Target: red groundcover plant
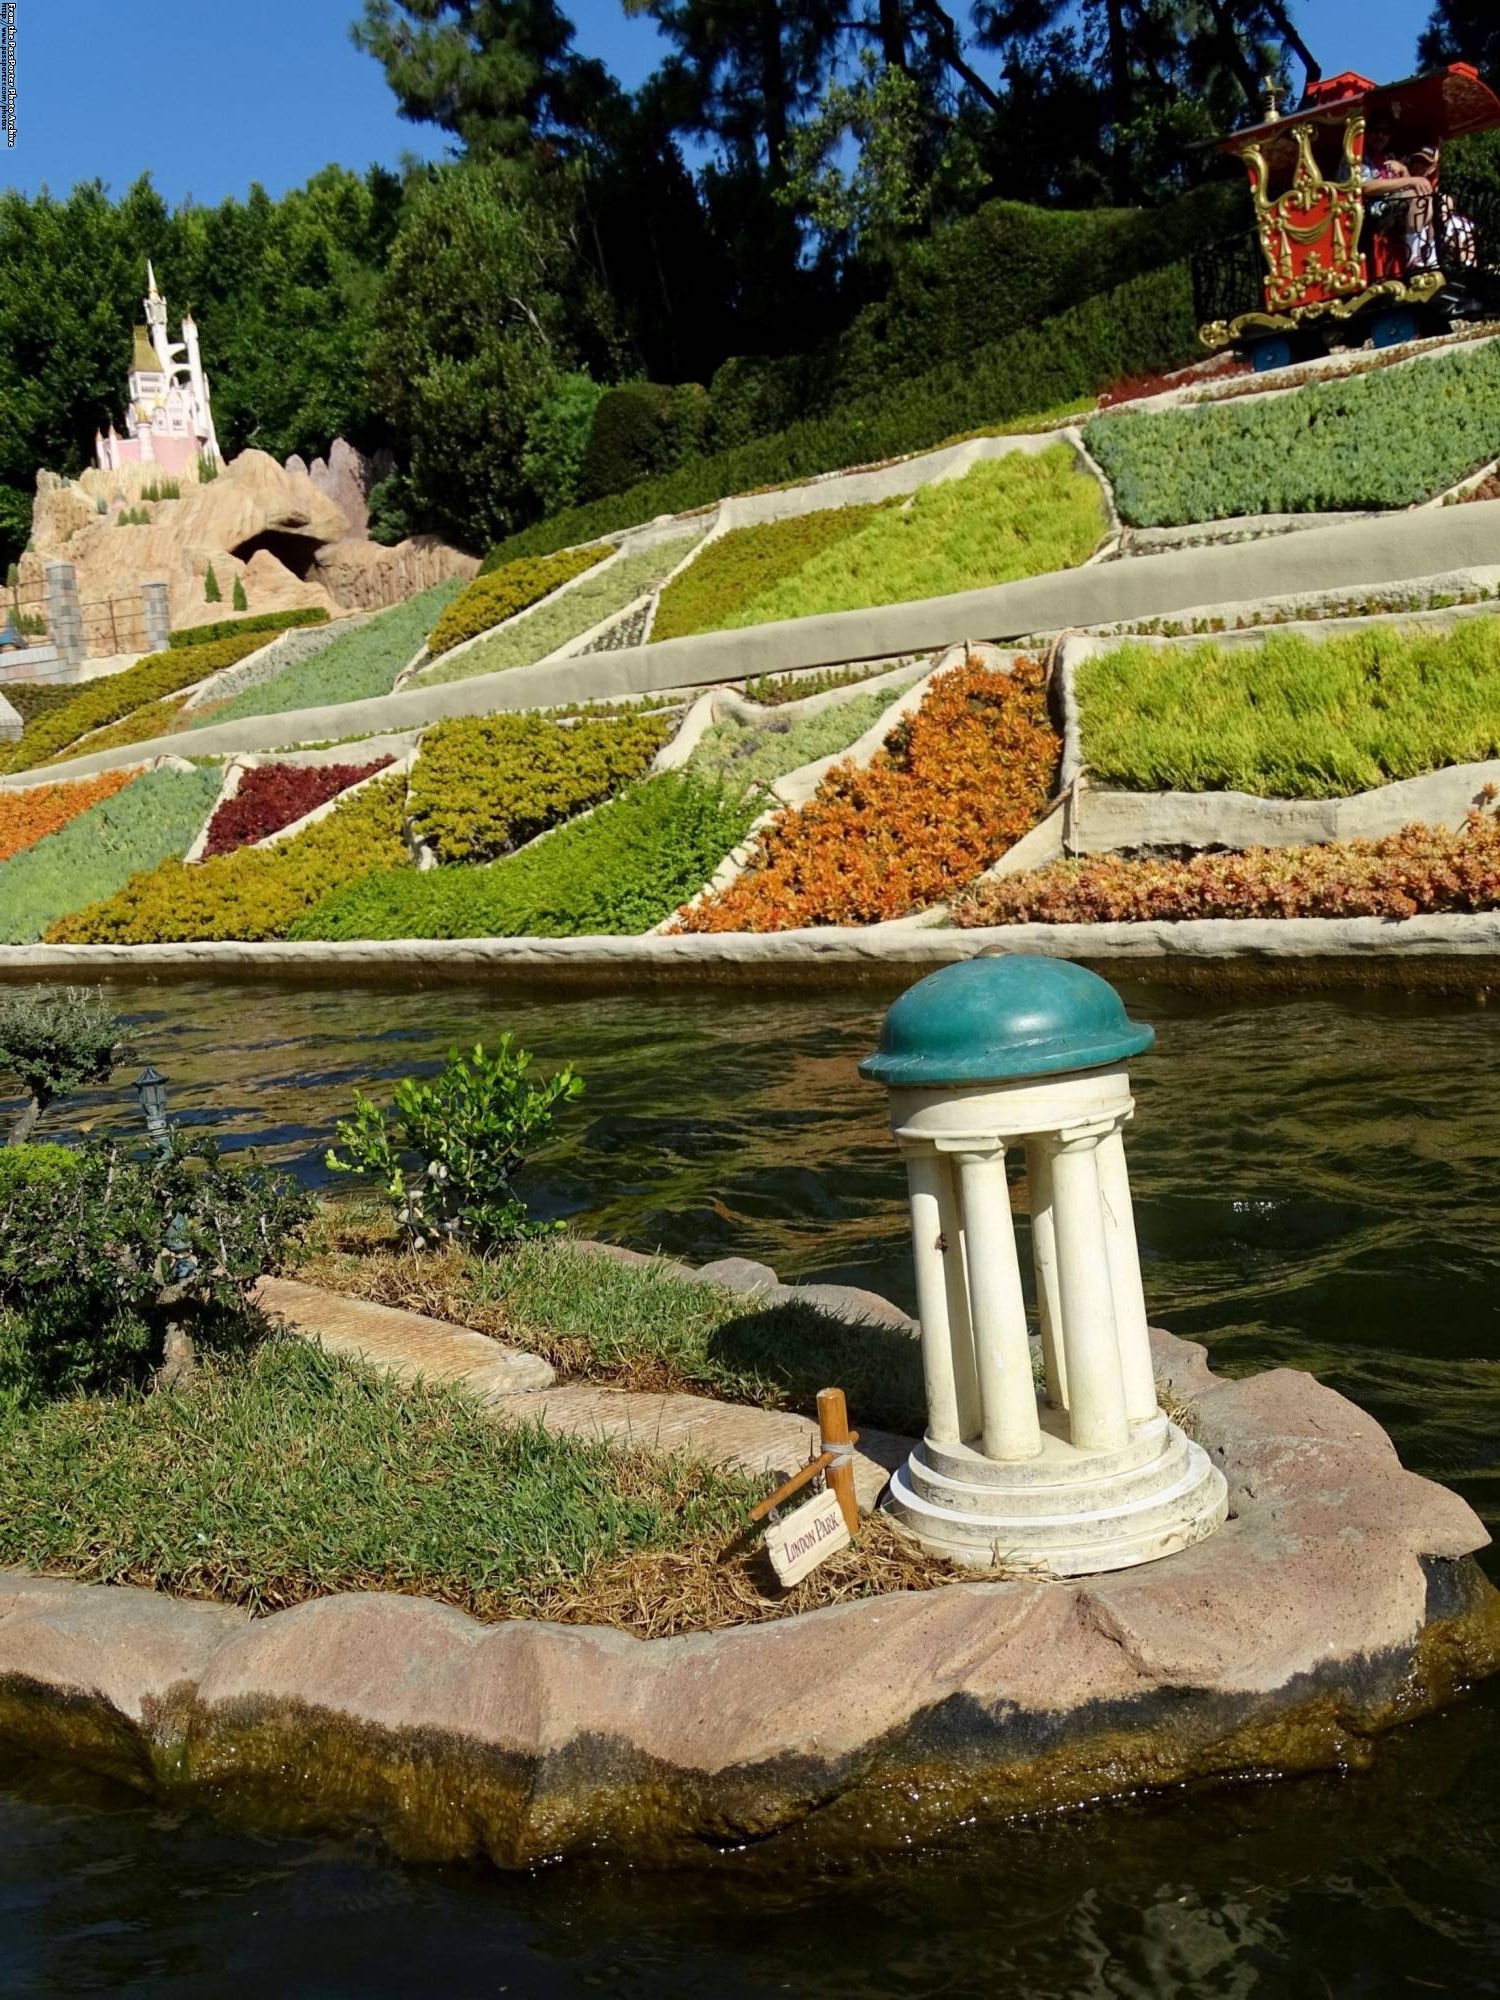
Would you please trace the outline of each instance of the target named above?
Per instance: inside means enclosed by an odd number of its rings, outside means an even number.
[[[805,926],[865,924],[895,918],[944,900],[998,858],[1039,819],[1057,771],[1059,746],[1047,712],[1044,670],[1033,660],[1020,659],[1010,674],[992,672],[972,661],[935,678],[919,710],[895,726],[872,762],[862,769],[845,760],[831,771],[808,804],[777,819],[760,837],[750,869],[728,888],[679,915],[675,928],[686,931],[775,931]]]
[[[1381,839],[1194,856],[1188,859],[1133,859],[1112,855],[1066,862],[980,886],[954,909],[955,922],[965,927],[1040,922],[1180,921],[1198,918],[1374,917],[1401,919],[1423,914],[1477,912],[1500,908],[1500,823],[1490,811],[1474,811],[1458,831],[1413,824]]]
[[[297,821],[353,785],[385,768],[394,760],[385,757],[363,765],[337,764],[319,766],[263,765],[248,771],[235,795],[220,806],[212,817],[203,859],[225,854],[259,841]]]

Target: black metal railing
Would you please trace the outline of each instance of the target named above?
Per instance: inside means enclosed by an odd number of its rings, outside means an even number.
[[[1231,321],[1242,314],[1264,309],[1264,261],[1256,231],[1252,229],[1217,240],[1195,253],[1191,261],[1195,316],[1200,327],[1216,321]]]

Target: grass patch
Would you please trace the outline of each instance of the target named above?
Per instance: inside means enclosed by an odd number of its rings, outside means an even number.
[[[737,613],[789,577],[796,575],[812,558],[860,533],[886,502],[826,509],[735,529],[709,543],[700,554],[663,592],[652,630],[653,642],[724,628]]]
[[[483,866],[451,866],[424,873],[402,868],[371,875],[331,894],[291,925],[292,939],[366,939],[602,935],[635,935],[648,931],[699,890],[747,831],[757,807],[686,772],[664,774],[635,785],[591,814],[538,840],[518,853]]]
[[[732,1536],[750,1500],[749,1483],[696,1464],[549,1435],[535,1425],[497,1424],[472,1397],[446,1387],[387,1382],[308,1343],[271,1340],[247,1358],[207,1362],[196,1385],[179,1393],[71,1399],[0,1420],[0,1563],[92,1581],[133,1584],[270,1611],[339,1590],[371,1589],[425,1594],[487,1618],[517,1615],[559,1584],[579,1586],[597,1565],[621,1556]]]
[[[1319,640],[1278,633],[1257,646],[1123,647],[1083,662],[1077,677],[1083,749],[1095,785],[1132,790],[1238,790],[1269,797],[1336,798],[1448,766],[1500,757],[1500,618],[1466,619],[1450,632],[1403,631],[1386,627]]]
[[[544,1356],[565,1375],[651,1391],[688,1390],[758,1407],[814,1414],[817,1391],[833,1382],[846,1390],[854,1423],[916,1435],[922,1428],[925,1407],[919,1342],[903,1332],[876,1325],[850,1326],[802,1303],[760,1307],[751,1297],[687,1278],[659,1264],[625,1264],[557,1240],[528,1243],[503,1257],[484,1259],[453,1248],[425,1256],[371,1245],[368,1233],[344,1234],[337,1211],[325,1212],[324,1235],[296,1275],[307,1282],[446,1319]]]
[[[368,699],[389,693],[396,678],[417,651],[439,617],[463,587],[460,579],[451,579],[375,617],[355,631],[343,634],[308,658],[294,663],[273,679],[246,689],[222,705],[215,705],[195,718],[194,728],[256,716],[281,714]]]
[[[813,555],[800,569],[699,629],[727,629],[942,596],[1077,566],[1086,560],[1098,544],[1104,525],[1100,487],[1078,464],[1070,447],[1057,445],[1036,456],[1019,453],[978,464],[964,476],[919,489],[907,506],[880,506],[859,532]]]
[[[729,717],[709,729],[691,755],[690,767],[705,774],[715,774],[741,787],[765,786],[801,766],[844,750],[875,725],[897,697],[892,690],[858,696],[796,721],[743,722]]]
[[[1493,459],[1500,430],[1500,348],[1489,345],[1359,377],[1310,384],[1287,395],[1099,417],[1086,428],[1087,445],[1113,483],[1117,508],[1126,522],[1146,528],[1261,514],[1400,508],[1434,497]]]
[[[515,618],[492,637],[448,663],[439,662],[417,676],[418,684],[425,686],[536,663],[655,588],[683,559],[697,536],[688,533],[618,559],[595,576],[586,577],[550,603]]]

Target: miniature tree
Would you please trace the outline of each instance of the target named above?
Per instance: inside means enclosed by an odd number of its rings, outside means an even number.
[[[222,601],[222,594],[211,560],[205,574],[205,601],[209,603],[218,603]]]
[[[25,1144],[48,1106],[82,1084],[106,1081],[124,1053],[123,1026],[96,990],[69,988],[56,995],[20,993],[0,1004],[0,1072],[9,1072],[19,1081],[29,1100],[12,1125],[7,1145]]]
[[[232,608],[238,612],[248,611],[248,601],[242,578],[237,574],[234,579],[232,594]]]

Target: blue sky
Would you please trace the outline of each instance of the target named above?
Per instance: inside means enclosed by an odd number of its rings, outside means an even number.
[[[167,200],[211,202],[244,193],[254,179],[278,195],[332,160],[360,170],[374,161],[394,164],[404,151],[437,158],[443,150],[440,134],[400,120],[378,64],[349,45],[348,30],[359,0],[257,0],[249,7],[211,0],[17,0],[17,135],[15,147],[0,155],[0,184],[64,192],[78,180],[100,178],[117,193],[148,168]],[[1327,69],[1355,67],[1382,81],[1410,73],[1427,0],[1415,10],[1388,0],[1295,0],[1296,19]],[[572,0],[580,47],[604,58],[625,84],[634,84],[655,64],[660,47],[650,22],[626,19],[618,0]]]

